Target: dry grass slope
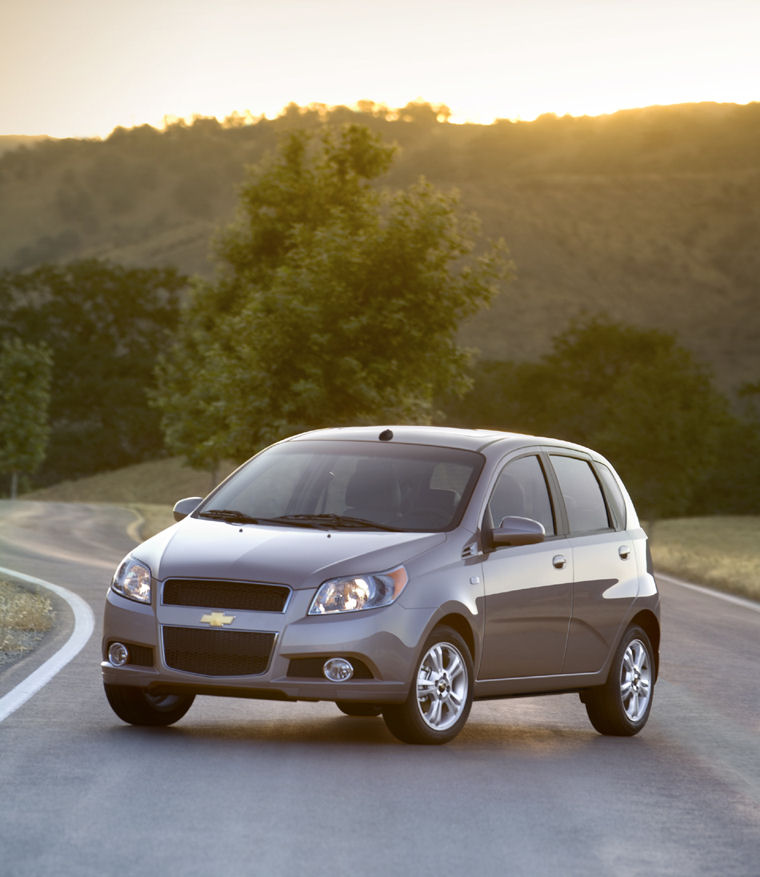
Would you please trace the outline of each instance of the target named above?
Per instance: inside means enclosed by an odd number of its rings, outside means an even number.
[[[653,560],[656,568],[673,574],[686,580],[760,600],[760,517],[754,516],[743,517],[727,516],[690,519],[676,519],[659,521],[650,528],[650,535]]]
[[[0,579],[0,665],[33,648],[47,631],[53,626],[53,610],[49,599],[43,595],[32,592],[9,581]]]
[[[234,464],[229,463],[220,467],[217,480],[209,473],[196,470],[183,465],[179,459],[172,458],[138,464],[122,469],[70,481],[26,494],[23,499],[41,500],[57,502],[79,502],[115,504],[132,508],[141,517],[140,534],[145,539],[173,523],[171,509],[178,499],[189,496],[205,496],[215,484],[235,468]]]
[[[183,465],[179,459],[170,458],[138,464],[117,470],[62,483],[26,494],[23,498],[67,502],[102,502],[122,504],[156,504],[171,507],[177,499],[187,496],[205,496],[217,481],[224,477],[234,468],[232,464],[220,468],[217,480],[210,473],[197,470]]]

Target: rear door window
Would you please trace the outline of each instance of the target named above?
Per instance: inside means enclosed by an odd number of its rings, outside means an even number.
[[[572,534],[609,529],[610,523],[607,508],[600,484],[590,464],[585,460],[569,456],[551,455],[551,459],[562,493],[568,517],[569,529]]]

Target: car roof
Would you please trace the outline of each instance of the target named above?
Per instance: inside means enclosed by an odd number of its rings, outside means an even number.
[[[495,430],[432,426],[384,425],[334,428],[309,431],[294,436],[284,441],[318,440],[365,441],[391,441],[399,443],[449,447],[482,452],[485,448],[498,443],[504,450],[513,447],[548,445],[565,448],[571,448],[589,453],[589,449],[575,444],[554,439],[518,433]]]

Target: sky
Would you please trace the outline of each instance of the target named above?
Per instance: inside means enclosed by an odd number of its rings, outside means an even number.
[[[65,0],[0,0],[0,134],[105,137],[117,126],[162,125],[165,117],[215,116],[221,120],[234,112],[274,118],[289,102],[353,106],[360,100],[371,100],[397,109],[416,99],[449,106],[453,121],[489,123],[497,118],[532,119],[545,112],[595,115],[632,107],[702,101],[746,103],[760,98],[760,0],[425,0]]]

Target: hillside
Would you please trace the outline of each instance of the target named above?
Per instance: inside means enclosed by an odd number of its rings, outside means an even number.
[[[104,503],[125,506],[136,512],[140,539],[145,539],[173,523],[171,509],[177,500],[190,496],[204,496],[236,467],[231,463],[220,466],[216,476],[188,467],[175,457],[134,464],[130,466],[77,479],[67,480],[53,486],[26,493],[22,499],[56,502]]]
[[[170,509],[178,499],[188,496],[204,496],[236,467],[231,463],[221,467],[215,478],[209,473],[190,468],[174,457],[135,464],[127,467],[77,479],[70,480],[25,494],[23,498],[28,499],[64,502],[98,502],[128,504],[158,504]]]
[[[43,135],[0,135],[0,154],[18,149],[22,147],[30,147],[42,141],[50,139]]]
[[[746,106],[702,104],[627,111],[597,118],[543,117],[531,123],[499,121],[489,126],[447,124],[428,105],[415,105],[393,114],[373,106],[362,112],[291,107],[277,120],[178,123],[161,132],[151,128],[118,129],[106,140],[46,141],[0,154],[0,268],[18,272],[45,262],[96,256],[135,266],[175,265],[187,273],[211,274],[210,241],[215,228],[232,217],[243,170],[276,144],[278,135],[294,127],[352,120],[368,124],[397,146],[397,157],[387,185],[405,184],[422,174],[438,186],[459,188],[465,206],[480,215],[486,236],[504,236],[516,263],[517,277],[488,314],[480,315],[461,330],[465,341],[492,358],[532,358],[546,349],[549,339],[579,313],[603,311],[617,321],[677,331],[680,340],[713,368],[726,389],[760,376],[760,327],[758,281],[760,269],[760,103]]]

